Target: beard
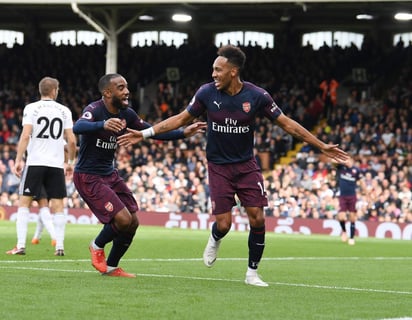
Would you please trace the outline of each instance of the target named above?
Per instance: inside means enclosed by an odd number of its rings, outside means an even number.
[[[117,97],[113,97],[112,100],[112,102],[113,106],[117,108],[117,109],[124,110],[128,108],[129,107],[128,103],[127,105],[123,104],[123,101]]]

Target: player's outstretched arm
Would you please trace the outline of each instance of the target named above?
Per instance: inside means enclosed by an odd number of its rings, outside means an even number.
[[[117,138],[117,143],[121,146],[128,147],[133,145],[139,142],[144,139],[151,137],[177,129],[193,121],[194,117],[186,110],[185,110],[180,113],[176,115],[164,120],[153,126],[148,128],[141,131],[136,130],[127,128],[127,133]],[[189,131],[193,130],[196,131],[196,126],[189,129]],[[185,134],[186,137],[186,131]]]
[[[337,163],[344,164],[350,157],[346,152],[339,148],[339,144],[327,144],[320,140],[301,125],[292,119],[282,114],[277,118],[277,124],[285,131],[301,141],[305,141],[318,149],[326,156]]]

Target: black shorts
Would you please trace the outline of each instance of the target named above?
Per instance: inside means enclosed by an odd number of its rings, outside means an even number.
[[[51,199],[62,199],[67,196],[64,169],[60,168],[43,166],[26,166],[24,169],[19,188],[19,195],[30,196],[35,200],[44,198]]]

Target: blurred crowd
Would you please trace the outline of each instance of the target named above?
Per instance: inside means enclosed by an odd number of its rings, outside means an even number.
[[[311,130],[324,141],[338,144],[356,158],[356,164],[364,173],[364,186],[358,189],[357,215],[360,220],[405,222],[412,223],[412,69],[412,45],[383,48],[367,38],[361,48],[324,47],[315,51],[310,46],[298,47],[280,39],[275,49],[244,46],[247,57],[244,79],[265,87],[285,113]],[[101,46],[52,46],[35,42],[10,48],[0,47],[0,57],[3,62],[0,83],[0,206],[17,205],[19,180],[12,173],[16,148],[21,128],[22,110],[26,104],[38,99],[37,83],[45,74],[60,79],[60,102],[70,107],[76,120],[89,102],[99,99],[97,83],[104,70],[105,49]],[[206,136],[198,135],[187,139],[167,142],[152,140],[145,141],[132,148],[118,148],[116,166],[136,196],[141,211],[199,213],[210,212],[207,166],[205,154]],[[259,163],[268,162],[268,168],[264,168],[269,205],[265,210],[267,216],[314,218],[334,218],[338,210],[336,168],[309,145],[300,144],[266,119],[259,118],[256,125],[255,155]],[[178,48],[161,45],[138,48],[119,48],[119,72],[126,77],[132,94],[131,105],[147,121],[154,123],[184,109],[200,84],[211,80],[211,67],[217,48],[210,44],[194,46],[186,44]],[[67,205],[70,209],[87,207],[77,193],[71,177],[67,176],[66,181],[68,193]],[[149,98],[147,112],[142,114],[138,90],[156,81],[157,91]],[[181,79],[177,82],[168,81],[164,74],[165,69],[170,66],[179,68]],[[351,70],[361,70],[366,77],[355,78]],[[232,209],[234,214],[244,214],[240,204]],[[290,161],[282,165],[280,159],[288,155]],[[337,94],[331,90],[333,80],[337,87]],[[289,151],[296,149],[295,155],[289,157]]]

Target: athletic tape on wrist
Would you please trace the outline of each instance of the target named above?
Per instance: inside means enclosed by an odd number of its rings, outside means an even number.
[[[143,138],[144,139],[146,139],[155,135],[155,133],[153,127],[150,127],[141,131]]]

